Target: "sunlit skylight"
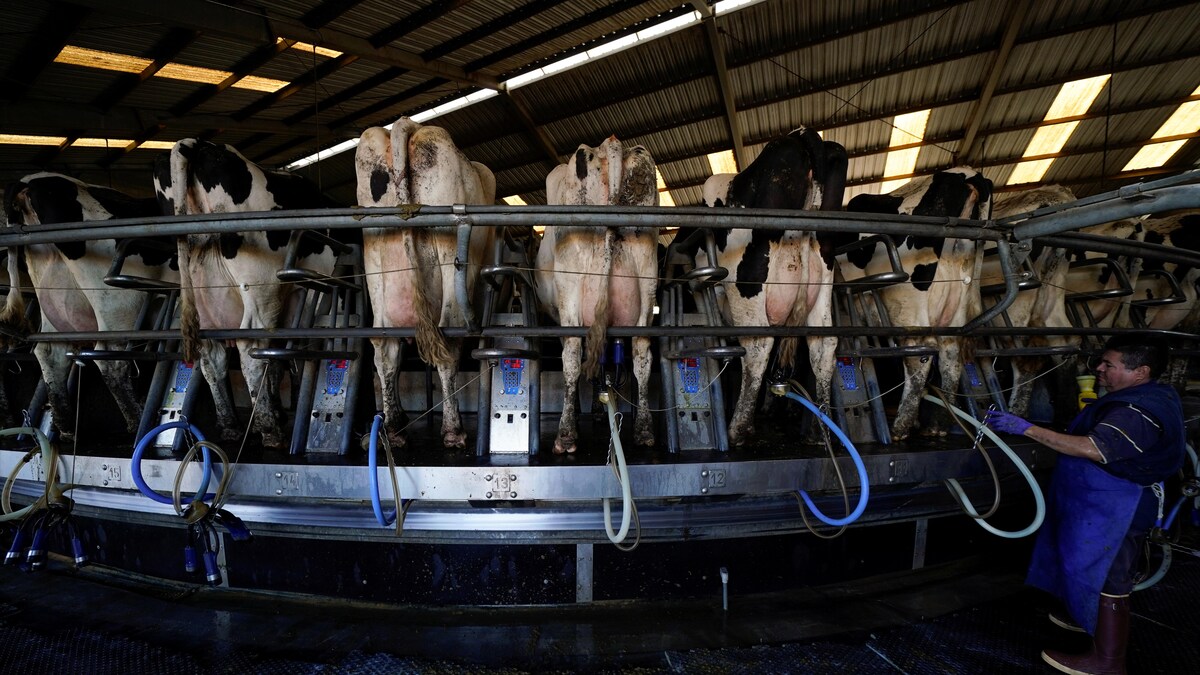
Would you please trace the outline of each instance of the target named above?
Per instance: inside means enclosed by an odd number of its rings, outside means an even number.
[[[902,178],[890,179],[889,177],[911,175],[914,171],[920,150],[920,144],[923,140],[928,120],[931,110],[925,110],[895,116],[888,148],[899,148],[889,150],[885,159],[884,175],[885,179],[880,185],[880,193],[885,194],[908,182],[912,178]]]
[[[1200,100],[1193,100],[1182,103],[1154,134],[1150,140],[1193,134],[1200,130]],[[1151,143],[1141,148],[1137,154],[1123,167],[1122,171],[1130,171],[1163,166],[1181,148],[1186,144],[1187,139],[1178,139],[1172,141]],[[1200,86],[1191,95],[1200,97]]]
[[[1042,121],[1048,123],[1085,114],[1111,77],[1106,75],[1070,82],[1063,85]],[[1057,124],[1049,124],[1038,128],[1021,157],[1025,158],[1040,157],[1057,154],[1061,151],[1078,125],[1078,120]],[[1019,162],[1006,182],[1010,185],[1040,181],[1054,162],[1054,158],[1045,158]]]
[[[141,73],[153,63],[151,59],[66,45],[55,58],[54,62],[85,67],[137,74]],[[155,73],[155,77],[209,84],[219,84],[234,76],[232,72],[174,63],[167,63]],[[237,88],[250,89],[270,93],[286,86],[289,82],[254,76],[246,76],[239,79],[230,86]]]

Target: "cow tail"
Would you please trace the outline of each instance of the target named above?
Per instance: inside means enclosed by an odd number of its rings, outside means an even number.
[[[179,309],[183,356],[186,362],[195,362],[199,357],[200,338],[199,333],[200,329],[199,320],[190,271],[190,247],[187,234],[177,238],[177,251],[180,281]]]
[[[412,265],[415,282],[413,286],[417,322],[415,338],[420,356],[425,361],[435,366],[446,366],[452,364],[453,360],[444,336],[439,328],[439,313],[428,295],[425,272],[418,251],[424,249],[417,240],[420,235],[420,228],[402,228],[401,235],[405,252]]]
[[[606,338],[606,330],[609,323],[611,283],[616,234],[615,228],[606,228],[602,256],[602,264],[603,288],[595,309],[593,322],[588,331],[586,338],[586,351],[582,374],[589,379],[596,377],[599,372],[599,363],[604,351]]]
[[[32,329],[26,317],[26,311],[21,284],[19,268],[19,259],[22,254],[22,249],[18,247],[13,247],[8,250],[7,268],[9,279],[9,288],[2,312],[0,312],[0,324],[6,327],[8,331],[21,335],[26,335]],[[8,345],[11,341],[11,337],[3,334],[0,338],[0,345]]]

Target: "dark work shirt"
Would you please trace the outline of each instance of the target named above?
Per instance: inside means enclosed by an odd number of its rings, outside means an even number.
[[[1161,425],[1149,415],[1133,405],[1127,403],[1113,406],[1104,412],[1103,416],[1088,434],[1102,457],[1101,463],[1108,464],[1125,460],[1134,460],[1143,456],[1146,451],[1152,450],[1162,435]]]

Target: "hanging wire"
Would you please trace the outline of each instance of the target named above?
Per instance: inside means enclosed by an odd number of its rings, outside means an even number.
[[[860,112],[867,113],[868,111],[853,103],[854,99],[873,83],[873,79],[866,82],[852,95],[848,98],[844,98],[827,88],[822,87],[773,58],[768,58],[767,61],[815,89],[817,93],[824,93],[838,100],[842,103],[825,122],[822,128],[833,126],[838,114],[845,108],[849,106]],[[892,60],[898,60],[948,14],[955,7],[951,7],[944,10],[900,51]],[[913,137],[918,141],[950,153],[950,149],[939,144],[927,142],[923,139],[915,136],[906,131],[901,130]],[[746,43],[723,28],[718,29],[733,41],[744,47]],[[886,120],[877,120],[895,129],[899,129],[894,123]]]

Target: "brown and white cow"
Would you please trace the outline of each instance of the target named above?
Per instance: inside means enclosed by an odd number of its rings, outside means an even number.
[[[717,264],[730,272],[718,290],[722,311],[728,323],[737,326],[796,326],[831,327],[834,268],[830,245],[823,245],[825,238],[804,230],[754,230],[736,229],[716,230]],[[708,206],[806,210],[841,210],[848,161],[846,151],[840,144],[823,141],[815,130],[800,128],[767,144],[757,158],[738,175],[716,174],[705,182],[704,193]],[[738,340],[744,348],[741,388],[728,431],[731,445],[744,445],[753,435],[755,406],[774,343],[773,337],[743,337]],[[817,404],[829,403],[835,361],[836,337],[807,337],[809,359],[815,377]],[[795,339],[780,342],[780,365],[791,367],[796,348]]]
[[[24,257],[41,313],[41,332],[111,331],[134,330],[147,295],[140,291],[109,287],[103,280],[117,253],[118,242],[112,239],[54,244],[37,244],[24,247]],[[154,199],[136,199],[108,188],[87,184],[66,175],[36,172],[7,187],[4,207],[10,225],[53,224],[159,215]],[[64,438],[73,436],[72,420],[74,409],[67,387],[71,361],[66,355],[72,344],[41,341],[33,349],[42,371],[56,425]],[[143,404],[132,387],[135,377],[131,361],[99,359],[96,363],[131,433],[138,429]],[[177,281],[177,273],[170,268],[170,255],[157,248],[139,246],[136,242],[129,247],[124,269],[127,274],[171,282]],[[0,318],[0,322],[12,326],[24,326],[25,307],[19,285],[18,256],[11,252],[8,258],[9,276],[13,283]],[[124,350],[124,343],[100,340],[90,346],[100,350]]]
[[[596,376],[608,326],[648,326],[652,319],[656,293],[658,228],[626,227],[555,226],[547,228],[538,253],[536,278],[540,304],[562,326],[589,326],[586,358],[581,361],[582,339],[577,337],[563,338],[564,403],[554,453],[575,452],[577,435],[578,382],[580,375]],[[551,205],[587,205],[658,206],[654,160],[644,146],[626,147],[613,135],[596,147],[581,145],[565,164],[558,165],[546,178],[547,203]],[[651,367],[650,338],[636,337],[633,342],[633,371],[638,390],[635,420],[635,442],[639,445],[654,445],[654,436],[649,403],[649,379]]]
[[[898,243],[901,264],[910,277],[909,281],[885,287],[879,291],[893,325],[912,327],[956,327],[966,324],[969,308],[978,306],[979,280],[982,256],[979,246],[973,240],[910,236]],[[991,213],[992,183],[970,167],[958,167],[915,179],[886,195],[858,195],[847,205],[847,211],[947,217],[979,220],[988,219]],[[919,405],[932,364],[927,357],[904,357],[905,382],[892,431],[893,439],[905,439],[917,424]],[[970,358],[971,343],[954,336],[900,339],[903,345],[937,347],[942,386],[955,392],[961,377],[963,358]],[[876,244],[848,253],[841,266],[846,281],[891,270],[890,262]],[[931,427],[932,433],[945,433]]]
[[[463,340],[447,340],[438,327],[464,325],[465,319],[454,289],[457,235],[453,228],[400,228],[364,228],[364,269],[376,327],[416,327],[416,342],[422,359],[438,368],[443,396],[442,436],[444,447],[465,448],[467,437],[461,425],[455,383]],[[466,158],[443,128],[421,125],[403,116],[389,130],[373,126],[362,133],[356,153],[357,197],[361,206],[392,207],[407,204],[443,205],[466,204],[489,205],[495,201],[495,177],[487,167]],[[402,445],[400,396],[397,387],[399,340],[372,337],[388,436],[392,442]],[[493,240],[493,228],[482,227],[472,230],[469,255],[470,261],[482,261]],[[468,294],[472,293],[475,274],[468,274]]]
[[[227,378],[227,358],[223,343],[198,338],[199,329],[278,329],[288,314],[293,288],[279,281],[275,274],[282,267],[290,231],[256,232],[189,235],[178,239],[181,286],[180,319],[185,359],[198,362],[211,391],[223,440],[237,440],[241,435]],[[292,174],[264,170],[242,156],[234,147],[195,139],[183,139],[155,162],[154,183],[163,215],[226,213],[334,207],[311,182]],[[250,430],[261,432],[264,447],[284,447],[290,434],[283,428],[286,420],[280,399],[280,371],[278,362],[251,358],[250,350],[267,346],[267,340],[236,340],[241,370],[255,406]],[[327,275],[332,273],[336,255],[324,244],[307,237],[302,243],[298,258],[308,270]]]

